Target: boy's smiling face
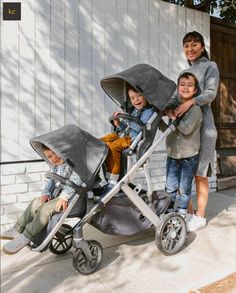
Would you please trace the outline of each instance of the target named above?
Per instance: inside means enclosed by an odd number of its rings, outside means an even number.
[[[197,91],[194,78],[192,77],[194,76],[190,76],[187,78],[184,77],[180,78],[178,86],[178,92],[182,100],[188,100],[192,98]]]
[[[147,101],[146,98],[139,93],[134,91],[130,89],[128,92],[128,94],[130,98],[130,100],[132,104],[135,108],[139,110],[146,106],[147,105]]]
[[[57,166],[62,165],[64,162],[56,153],[49,149],[47,149],[43,151],[45,156],[46,156],[48,160],[52,165]]]

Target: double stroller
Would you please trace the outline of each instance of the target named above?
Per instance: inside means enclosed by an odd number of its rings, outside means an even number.
[[[122,158],[123,171],[117,184],[87,213],[87,192],[92,191],[96,194],[102,193],[102,186],[98,187],[99,179],[99,174],[104,167],[104,163],[107,155],[108,149],[104,142],[76,126],[68,125],[46,134],[33,138],[30,142],[35,151],[45,159],[41,145],[44,144],[58,154],[81,178],[83,182],[79,187],[68,179],[50,172],[46,173],[46,177],[52,178],[61,185],[68,185],[74,189],[74,194],[66,210],[62,213],[54,215],[45,229],[30,244],[32,250],[41,252],[47,249],[56,254],[64,254],[73,246],[74,250],[73,265],[76,270],[85,275],[95,272],[101,263],[103,251],[101,245],[96,241],[83,239],[83,226],[88,223],[106,234],[115,235],[133,235],[155,228],[155,241],[158,248],[166,255],[172,255],[181,251],[185,242],[187,231],[185,220],[181,215],[175,212],[168,213],[167,210],[170,203],[170,196],[163,191],[153,191],[149,170],[150,157],[162,141],[176,128],[172,123],[159,138],[155,140],[156,133],[165,108],[175,90],[175,83],[167,78],[152,66],[145,64],[139,64],[119,73],[105,77],[101,81],[101,85],[106,94],[121,108],[127,113],[118,114],[120,119],[134,120],[141,125],[141,121],[127,114],[130,106],[126,91],[127,85],[131,85],[141,93],[156,110],[146,125],[142,125],[142,131],[128,149],[123,151]],[[141,168],[144,172],[146,181],[145,187],[133,183]],[[64,223],[67,217],[79,217],[73,227]]]

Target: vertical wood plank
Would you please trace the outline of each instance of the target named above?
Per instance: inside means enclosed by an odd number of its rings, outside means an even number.
[[[202,23],[203,29],[203,33],[205,44],[206,49],[208,52],[210,56],[210,15],[206,13],[202,13],[202,17],[203,21]]]
[[[105,133],[105,122],[104,124],[105,116],[105,97],[103,92],[100,86],[100,80],[104,75],[105,64],[104,60],[105,60],[104,44],[105,38],[104,23],[105,1],[100,2],[96,0],[93,0],[92,3],[92,72],[91,70],[92,78],[92,113],[91,111],[92,119],[92,126],[91,133],[96,136],[100,136]]]
[[[149,36],[148,49],[149,47],[148,60],[149,64],[153,66],[158,69],[159,67],[159,57],[158,59],[159,53],[159,28],[158,24],[159,22],[158,17],[159,19],[159,1],[155,0],[151,0],[153,1],[149,1],[149,26],[148,33],[149,31]]]
[[[128,67],[128,0],[118,0],[116,1],[117,9],[117,14],[116,12],[117,18],[117,27],[116,25],[117,32],[116,36],[117,40],[117,57],[116,55],[117,61],[117,72],[123,70]]]
[[[137,4],[138,4],[139,10],[138,17],[137,22],[138,20],[138,62],[141,63],[148,63],[148,60],[149,34],[148,19],[149,15],[148,4],[148,0],[139,0]]]
[[[127,32],[128,30],[127,39],[128,59],[128,66],[126,67],[129,67],[138,63],[138,37],[139,25],[138,27],[139,21],[138,23],[139,8],[137,4],[137,0],[128,0],[128,7],[127,26]]]
[[[188,66],[187,59],[186,61],[185,55],[183,51],[183,39],[186,33],[187,33],[186,22],[186,10],[184,7],[178,6],[177,9],[177,23],[178,27],[177,38],[177,61],[176,63],[178,70],[179,73],[183,70]]]
[[[51,107],[51,130],[61,127],[65,124],[65,3],[67,3],[63,0],[51,0],[51,15],[50,22],[51,20],[50,35],[50,64],[51,78],[50,82],[51,94],[51,101],[50,99]]]
[[[168,58],[169,44],[169,36],[168,38],[169,30],[169,20],[168,22],[169,13],[168,15],[169,4],[163,1],[160,1],[159,21],[158,24],[160,33],[159,38],[159,54],[158,59],[159,69],[163,74],[168,76],[168,70],[169,66],[168,62],[169,62]]]
[[[13,21],[4,21],[3,22],[1,18],[1,161],[17,160],[19,157],[19,22]]]
[[[35,52],[36,50],[35,63],[35,102],[34,106],[35,108],[34,112],[35,118],[35,135],[39,135],[46,132],[50,131],[50,119],[51,115],[50,94],[50,58],[51,60],[50,51],[50,29],[51,25],[50,21],[51,15],[50,16],[51,11],[50,0],[43,0],[41,1],[35,1],[36,17]]]
[[[79,36],[79,67],[79,126],[86,131],[91,132],[92,126],[91,107],[92,109],[92,99],[91,95],[92,89],[92,77],[91,73],[92,69],[92,39],[91,41],[92,28],[91,24],[92,20],[92,0],[79,0],[79,31],[78,29]]]
[[[79,62],[78,55],[79,57],[78,36],[79,21],[78,8],[78,0],[66,1],[65,11],[66,11],[65,17],[66,17],[65,21],[66,25],[65,30],[65,124],[71,124],[78,125],[79,119],[79,95],[78,97],[79,79],[78,70],[79,66]]]
[[[79,57],[78,38],[79,17],[78,12],[78,0],[72,0],[70,1],[66,1],[65,12],[66,10],[65,19],[65,72],[65,124],[71,124],[78,125],[79,117],[79,109],[78,82],[79,78],[78,73],[79,62],[78,55]]]
[[[25,0],[22,4],[19,37],[19,148],[20,152],[19,157],[22,161],[23,160],[31,159],[35,157],[35,153],[30,146],[29,141],[34,135],[34,106],[35,82],[34,78],[35,60],[35,1],[29,0]]]
[[[117,40],[118,36],[118,28],[119,24],[117,21],[117,5],[119,1],[115,0],[104,0],[105,5],[104,14],[104,70],[104,74],[107,75],[115,73],[119,71],[117,64],[119,63],[119,56]],[[102,91],[101,96],[103,93],[105,105],[105,114],[102,118],[105,126],[105,132],[107,133],[111,131],[111,125],[109,122],[109,117],[117,108],[116,104],[105,94],[103,90]],[[101,133],[102,136],[105,133]],[[100,79],[103,77],[101,75]]]
[[[178,45],[179,47],[178,40],[178,16],[177,9],[178,9],[177,5],[171,4],[169,8],[169,19],[168,17],[169,23],[169,31],[168,35],[169,39],[168,56],[168,71],[167,75],[168,77],[176,82],[176,77],[177,77],[179,73],[178,62],[178,56],[179,58],[178,51]]]

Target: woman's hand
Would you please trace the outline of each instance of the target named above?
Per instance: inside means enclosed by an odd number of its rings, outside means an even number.
[[[174,110],[174,114],[176,117],[180,117],[181,116],[186,112],[188,111],[191,106],[196,104],[195,99],[193,99],[193,98],[185,102],[179,106]]]
[[[68,205],[67,201],[63,200],[64,199],[59,198],[58,203],[57,201],[56,209],[58,212],[62,210],[63,211],[65,211]]]
[[[47,195],[41,195],[40,200],[43,204],[44,203],[50,201],[50,197]]]

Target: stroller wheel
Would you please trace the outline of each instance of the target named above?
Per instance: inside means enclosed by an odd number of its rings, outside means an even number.
[[[54,236],[50,243],[49,248],[50,251],[55,254],[63,254],[67,252],[72,247],[73,235],[74,234],[67,234],[65,233],[73,228],[70,225],[66,224],[62,224],[61,228],[58,231]]]
[[[101,263],[102,259],[103,251],[102,246],[96,241],[88,241],[89,248],[92,255],[93,256],[92,260],[89,261],[81,248],[77,249],[73,259],[73,265],[75,269],[79,272],[84,275],[88,275],[94,273],[97,269]]]
[[[179,252],[182,248],[185,243],[187,233],[187,229],[186,224],[184,218],[180,215],[176,213],[171,213],[164,216],[162,222],[161,226],[156,230],[155,241],[157,246],[161,251],[164,255],[173,255]]]

